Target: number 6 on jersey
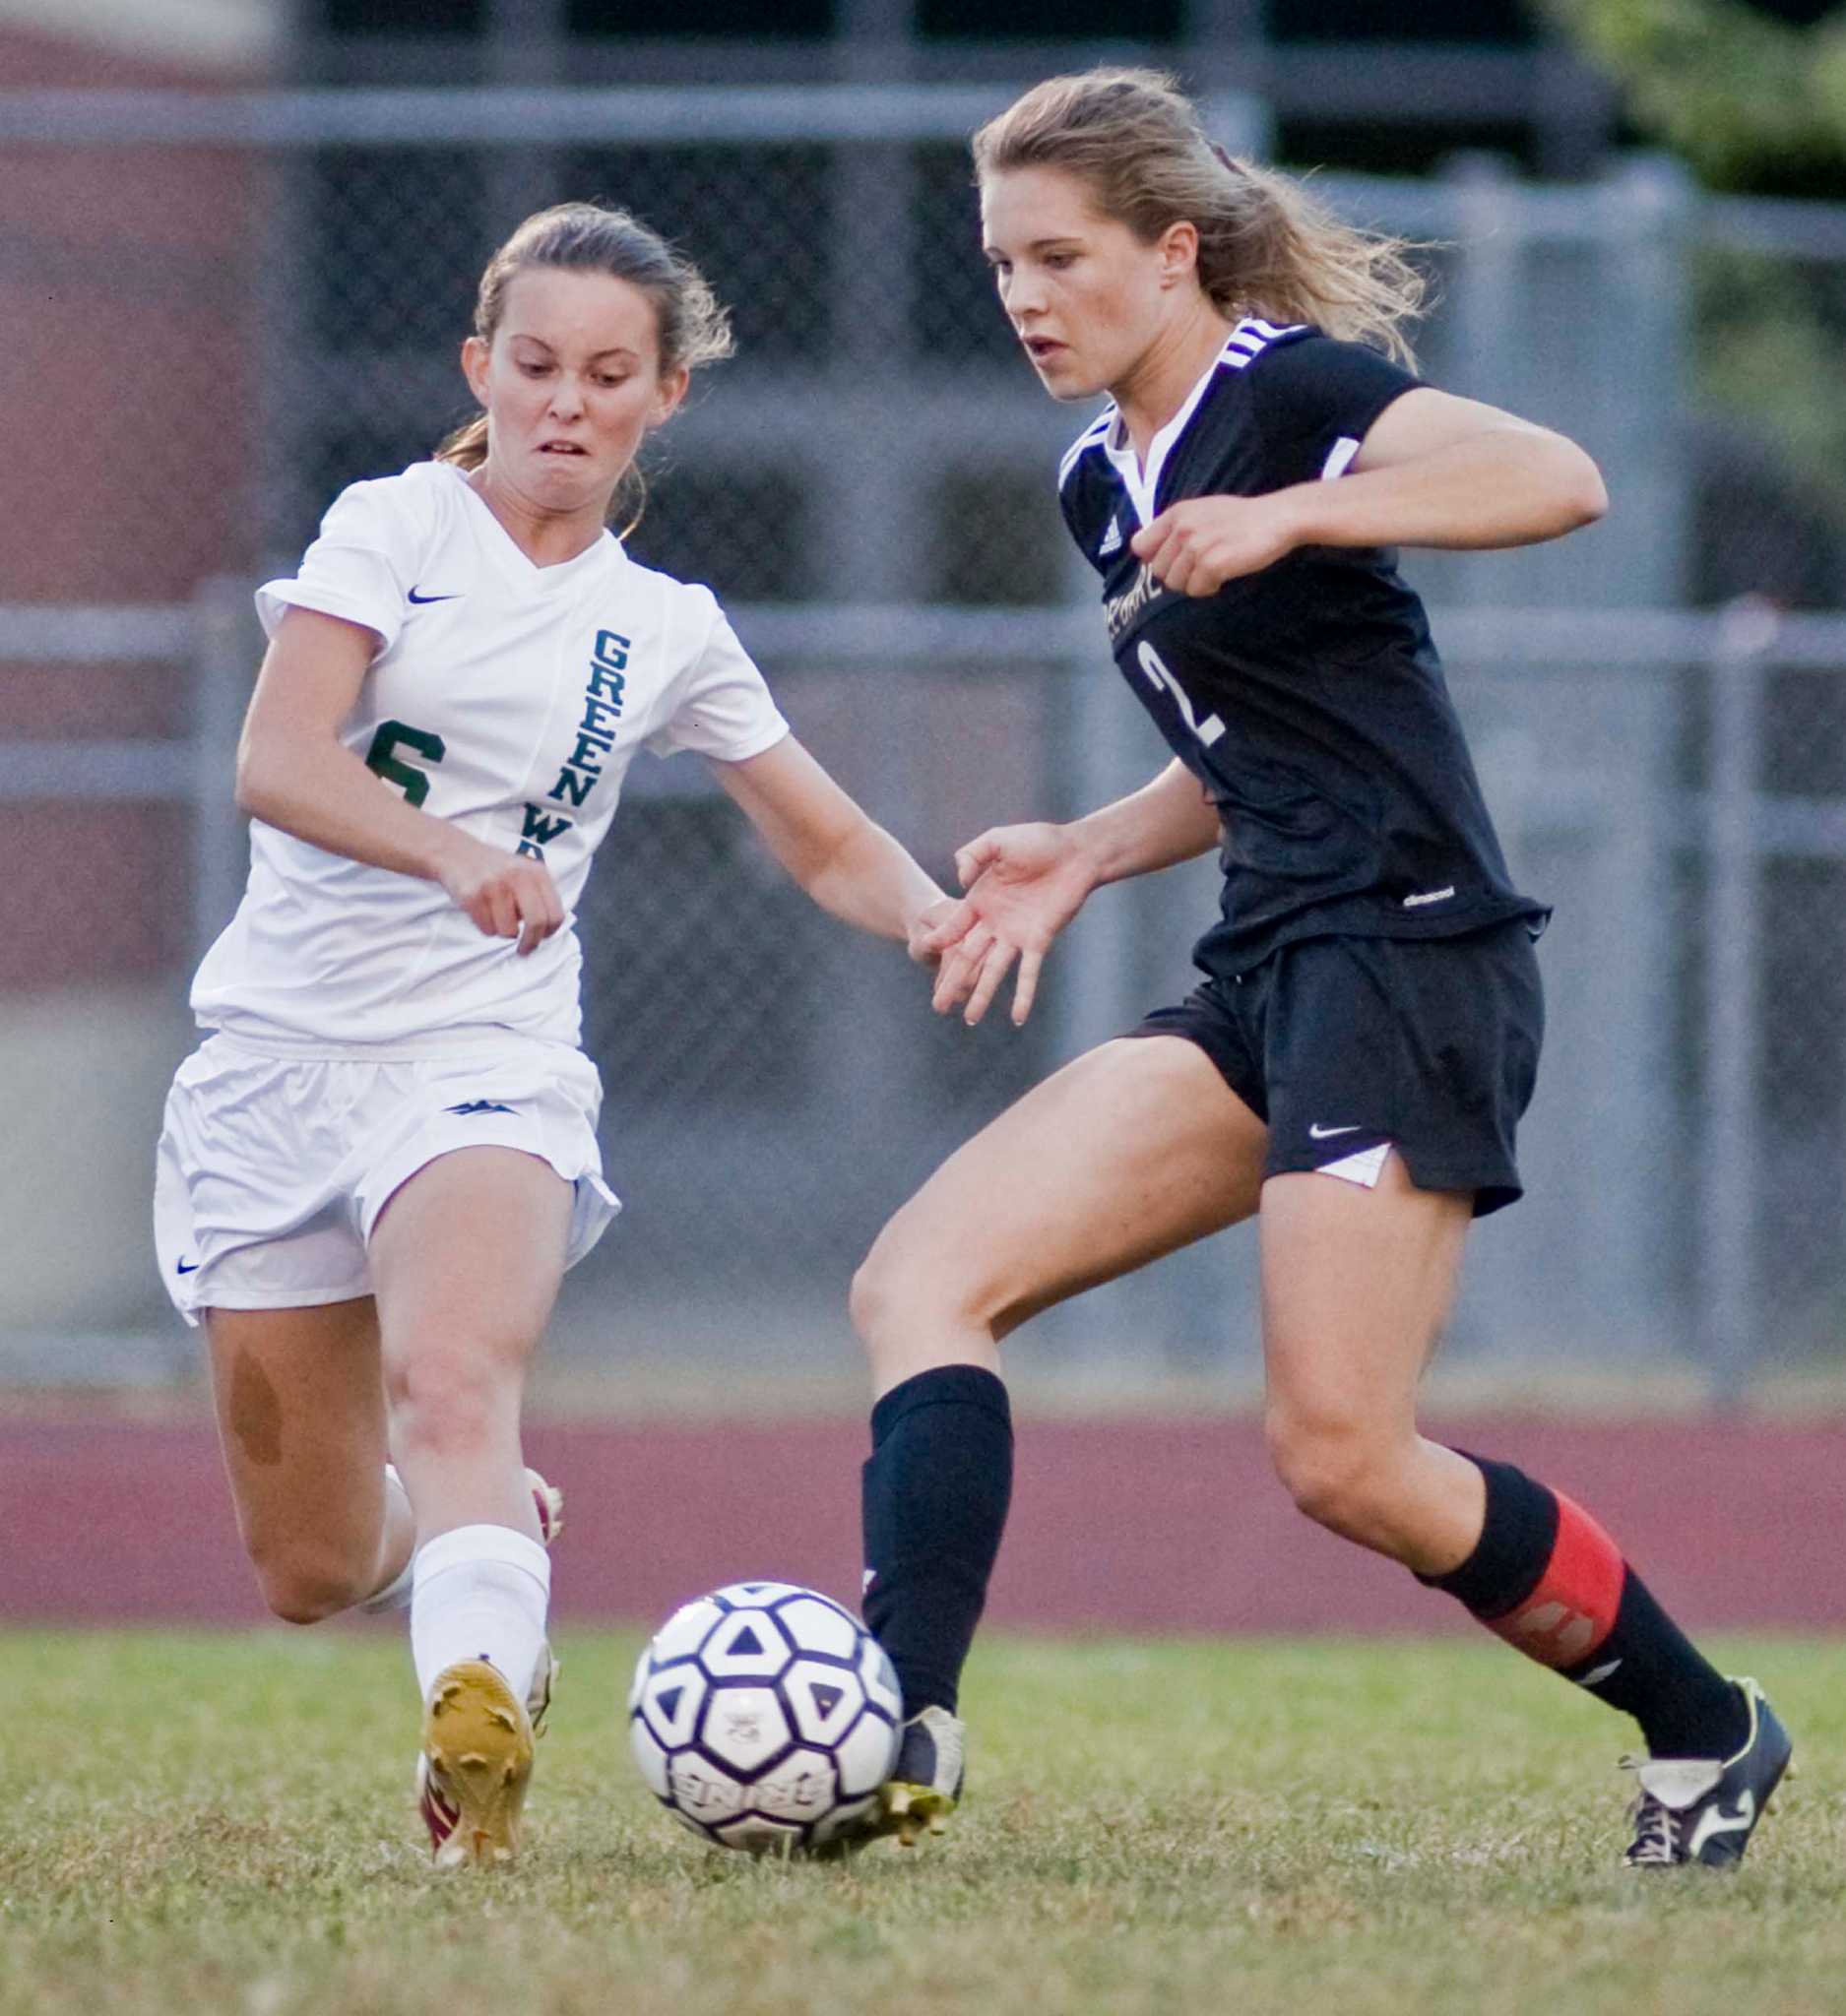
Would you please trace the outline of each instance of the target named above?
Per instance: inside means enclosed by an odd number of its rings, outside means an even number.
[[[421,807],[428,795],[429,780],[423,772],[398,759],[394,752],[401,745],[414,750],[430,764],[440,764],[447,750],[442,735],[411,727],[401,722],[390,721],[380,724],[364,758],[367,767],[381,778],[400,787],[410,807]]]

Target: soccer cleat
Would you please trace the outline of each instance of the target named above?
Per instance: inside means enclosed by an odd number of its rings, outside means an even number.
[[[525,1702],[534,1736],[542,1735],[549,1709],[552,1693],[561,1665],[546,1642],[542,1647]],[[553,1545],[564,1529],[564,1497],[560,1488],[551,1484],[536,1470],[526,1467],[525,1476],[533,1495],[541,1529],[541,1539],[547,1549]]]
[[[532,1492],[538,1514],[541,1542],[548,1548],[553,1545],[564,1528],[564,1498],[561,1489],[551,1484],[536,1470],[526,1467],[524,1475]]]
[[[924,1834],[941,1834],[962,1794],[965,1775],[965,1724],[942,1707],[930,1705],[903,1725],[899,1752],[890,1777],[880,1789],[878,1816],[873,1823],[873,1832],[896,1836],[901,1846],[911,1847]]]
[[[1635,1835],[1623,1858],[1628,1867],[1660,1867],[1693,1863],[1722,1868],[1737,1865],[1790,1762],[1792,1742],[1753,1678],[1735,1679],[1750,1716],[1744,1745],[1729,1759],[1623,1759],[1623,1767],[1635,1770],[1639,1790],[1633,1812]]]
[[[533,1728],[527,1713],[495,1667],[481,1661],[464,1661],[446,1668],[436,1678],[425,1709],[422,1751],[417,1770],[418,1804],[431,1838],[432,1860],[442,1868],[509,1862],[518,1853],[521,1812],[533,1764]]]
[[[537,1738],[543,1734],[556,1678],[562,1665],[546,1642],[541,1644],[532,1682],[526,1698],[526,1707],[533,1736]]]

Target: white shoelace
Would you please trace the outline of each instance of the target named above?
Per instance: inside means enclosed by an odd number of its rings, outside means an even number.
[[[1630,1865],[1672,1865],[1684,1858],[1681,1844],[1682,1818],[1673,1809],[1643,1791],[1637,1798],[1632,1816],[1636,1832],[1625,1858]]]

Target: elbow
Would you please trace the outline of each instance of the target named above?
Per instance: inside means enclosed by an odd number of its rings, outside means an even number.
[[[1609,498],[1602,474],[1595,461],[1582,449],[1560,437],[1554,437],[1559,443],[1555,475],[1554,504],[1560,535],[1597,523],[1609,510]]]
[[[239,744],[234,770],[233,800],[239,811],[251,817],[269,818],[276,802],[276,767],[260,743],[246,734]]]
[[[1578,468],[1574,474],[1569,501],[1572,530],[1596,523],[1608,514],[1609,497],[1601,472],[1594,461],[1586,455],[1580,455]]]

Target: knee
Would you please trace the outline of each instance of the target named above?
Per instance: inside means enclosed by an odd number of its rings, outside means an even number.
[[[1375,1544],[1390,1526],[1398,1467],[1389,1441],[1350,1417],[1271,1406],[1265,1417],[1265,1439],[1275,1471],[1299,1510],[1318,1525],[1363,1544]]]
[[[286,1622],[303,1625],[319,1622],[350,1607],[370,1593],[367,1585],[374,1562],[345,1558],[337,1548],[298,1539],[274,1542],[250,1541],[248,1548],[264,1601],[274,1615]]]
[[[458,1354],[419,1358],[392,1370],[386,1381],[393,1448],[442,1454],[465,1453],[496,1438],[503,1430],[509,1414],[518,1417],[518,1381],[509,1381],[490,1365]]]
[[[945,1338],[971,1327],[993,1331],[993,1310],[969,1267],[950,1254],[926,1248],[907,1231],[901,1217],[886,1227],[854,1276],[849,1294],[849,1315],[877,1372],[901,1375],[918,1349],[933,1358]]]
[[[899,1256],[893,1251],[890,1228],[886,1228],[856,1271],[849,1290],[849,1316],[856,1332],[874,1360],[893,1326],[895,1313],[902,1305],[900,1279],[902,1270]]]

